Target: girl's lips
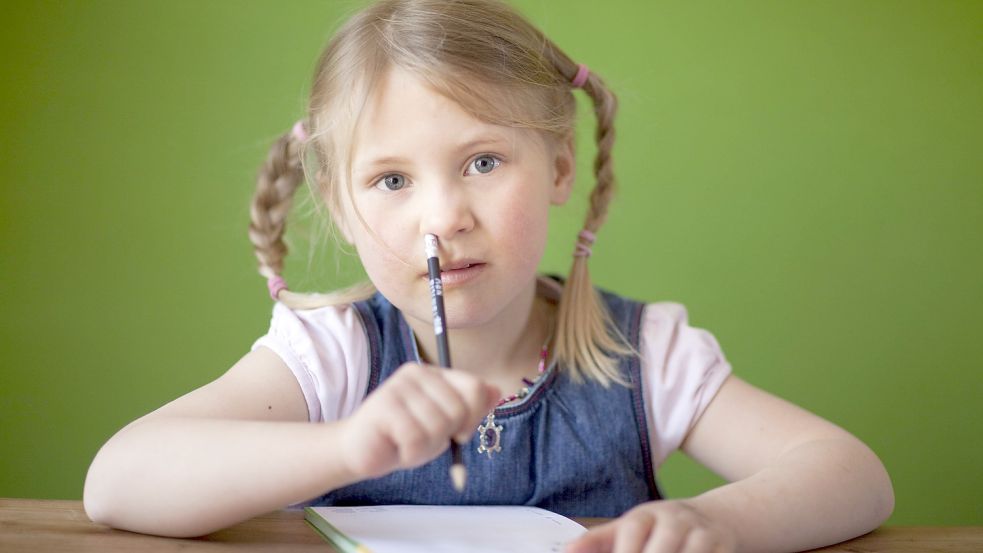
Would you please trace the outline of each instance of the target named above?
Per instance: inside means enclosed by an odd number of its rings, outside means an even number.
[[[486,268],[486,264],[482,263],[476,263],[464,268],[445,270],[441,269],[441,283],[445,287],[461,285],[474,279],[481,275]]]

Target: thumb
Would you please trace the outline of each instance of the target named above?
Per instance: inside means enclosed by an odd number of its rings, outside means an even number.
[[[498,387],[490,384],[485,384],[485,394],[487,410],[489,410],[495,407],[501,397],[501,392]]]
[[[590,530],[568,545],[564,553],[605,553],[612,550],[617,529],[617,525],[612,521],[596,527]]]

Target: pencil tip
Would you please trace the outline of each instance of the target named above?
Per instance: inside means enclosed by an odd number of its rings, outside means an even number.
[[[467,474],[466,467],[462,464],[455,464],[451,466],[450,473],[454,489],[459,492],[463,492],[464,491]]]

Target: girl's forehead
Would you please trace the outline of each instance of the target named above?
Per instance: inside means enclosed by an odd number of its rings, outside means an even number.
[[[511,151],[526,145],[534,133],[527,130],[490,123],[475,116],[454,100],[442,94],[419,77],[402,69],[395,68],[386,72],[367,99],[355,124],[351,155],[353,174],[368,170],[379,161],[423,151],[429,153],[445,152],[452,154],[473,149],[480,146],[506,148]]]
[[[452,132],[493,132],[496,128],[501,133],[508,129],[481,120],[464,108],[461,104],[441,93],[421,78],[405,70],[394,68],[384,73],[378,84],[370,93],[358,119],[356,129],[356,140],[365,135],[371,141],[392,139],[397,141],[405,132],[417,136],[421,132],[433,130],[434,134]]]

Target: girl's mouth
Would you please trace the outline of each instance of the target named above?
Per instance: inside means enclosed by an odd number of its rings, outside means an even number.
[[[441,282],[445,288],[460,285],[470,281],[476,278],[482,274],[486,267],[486,263],[475,262],[471,263],[456,263],[456,268],[441,268]],[[429,279],[428,275],[424,275],[424,279]]]
[[[470,263],[459,268],[451,269],[441,269],[441,280],[444,287],[454,286],[463,284],[479,276],[483,271],[485,267],[485,263]]]

